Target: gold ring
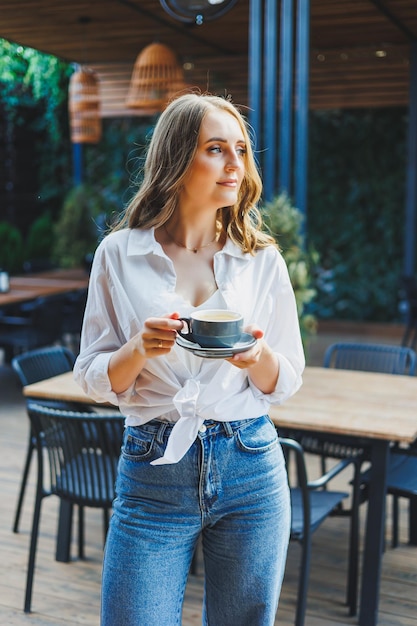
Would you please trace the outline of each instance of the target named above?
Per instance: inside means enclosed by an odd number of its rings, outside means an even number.
[[[163,346],[163,342],[161,339],[158,344],[158,348],[162,348]]]

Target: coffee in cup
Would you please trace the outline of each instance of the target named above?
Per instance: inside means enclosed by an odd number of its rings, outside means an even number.
[[[220,309],[213,309],[211,310],[202,310],[192,313],[189,318],[180,318],[187,326],[188,332],[179,331],[179,335],[183,338],[198,344],[202,347],[213,348],[218,348],[231,347],[240,339],[243,329],[243,316],[239,313],[233,311]]]

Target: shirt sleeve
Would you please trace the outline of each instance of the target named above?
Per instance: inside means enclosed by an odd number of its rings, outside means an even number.
[[[270,394],[264,394],[249,380],[255,396],[263,395],[272,404],[281,404],[295,393],[302,384],[302,375],[305,365],[305,358],[301,335],[296,302],[287,267],[281,254],[277,253],[274,260],[275,272],[269,268],[270,281],[269,286],[269,306],[264,306],[268,314],[268,319],[265,329],[265,339],[278,358],[280,368],[278,380],[274,391]]]
[[[112,274],[107,257],[103,243],[97,248],[91,271],[88,294],[81,335],[80,352],[74,366],[74,378],[91,398],[98,402],[109,402],[118,407],[123,399],[131,395],[134,389],[134,384],[121,394],[117,394],[112,391],[108,373],[108,366],[112,354],[125,343],[124,333],[117,315],[116,306],[118,299],[116,288],[112,280]]]

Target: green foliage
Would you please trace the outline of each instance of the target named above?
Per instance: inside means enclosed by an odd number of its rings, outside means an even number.
[[[27,235],[25,249],[25,260],[31,261],[36,260],[46,260],[50,258],[54,242],[54,225],[50,213],[47,212],[35,220],[30,227]]]
[[[79,185],[71,190],[66,197],[62,207],[59,219],[55,227],[55,241],[53,249],[53,259],[61,268],[69,268],[82,266],[87,255],[94,252],[100,235],[98,228],[100,217],[106,213],[106,203],[101,194],[88,185]]]
[[[0,222],[0,267],[11,274],[20,271],[22,264],[23,240],[20,231],[15,227],[7,222]]]
[[[406,109],[381,109],[383,110],[337,111],[315,112],[311,118],[310,149],[310,176],[308,226],[309,240],[319,252],[321,262],[316,281],[318,293],[315,303],[315,310],[318,318],[331,318],[379,321],[394,321],[398,319],[398,290],[403,261],[403,250],[406,136]]]
[[[277,242],[287,265],[292,286],[294,290],[303,339],[316,332],[316,319],[308,310],[316,294],[316,290],[313,286],[313,272],[318,262],[318,253],[311,247],[307,252],[304,247],[304,238],[302,234],[303,214],[291,202],[287,195],[283,193],[266,203],[262,209],[263,216],[268,229]]]
[[[1,102],[8,115],[16,123],[24,125],[26,120],[24,113],[24,108],[35,108],[38,104],[42,104],[43,114],[37,118],[38,130],[46,131],[51,142],[59,143],[62,134],[59,121],[58,110],[62,105],[66,105],[66,86],[71,72],[69,64],[65,63],[53,56],[0,39],[0,96]]]
[[[136,179],[140,177],[144,154],[147,143],[147,135],[153,127],[150,120],[137,118],[124,118],[122,119],[109,119],[103,120],[103,133],[101,143],[96,146],[90,146],[85,152],[85,178],[89,181],[100,182],[100,193],[105,198],[110,211],[119,212],[128,201],[137,188]]]
[[[0,136],[3,128],[5,148],[9,156],[5,184],[13,184],[14,196],[18,201],[20,194],[33,195],[33,204],[30,214],[21,210],[20,202],[12,201],[6,217],[26,233],[31,219],[35,219],[48,210],[54,216],[62,202],[63,191],[69,187],[71,176],[71,151],[69,139],[67,101],[68,82],[71,71],[71,66],[52,56],[0,39]]]

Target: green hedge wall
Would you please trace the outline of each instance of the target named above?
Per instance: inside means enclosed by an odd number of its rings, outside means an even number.
[[[316,248],[320,256],[320,266],[317,270],[316,283],[318,293],[315,303],[315,314],[320,318],[331,318],[380,321],[396,321],[400,319],[398,296],[399,281],[403,270],[404,208],[405,200],[407,111],[403,109],[382,109],[378,110],[352,110],[317,112],[311,114],[309,154],[309,202],[307,222],[308,241]]]

